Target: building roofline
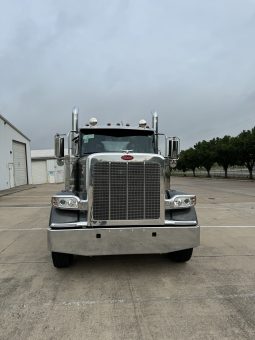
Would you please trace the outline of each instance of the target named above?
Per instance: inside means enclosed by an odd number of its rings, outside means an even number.
[[[2,115],[0,113],[0,117],[4,122],[5,123],[6,123],[11,127],[17,132],[30,142],[31,140],[18,129],[11,123]]]

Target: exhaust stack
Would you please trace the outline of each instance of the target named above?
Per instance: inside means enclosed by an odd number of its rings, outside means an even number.
[[[155,112],[153,113],[152,124],[152,128],[154,129],[155,133],[155,138],[154,136],[155,140],[156,151],[158,154],[158,116],[157,112]]]
[[[78,107],[75,106],[72,111],[72,124],[71,139],[71,143],[72,155],[75,155],[77,150],[76,146],[76,142],[75,144],[74,139],[76,135],[78,132],[79,127],[78,126],[78,119],[79,111]]]
[[[75,106],[72,111],[72,132],[76,132],[77,134],[78,130],[78,117],[79,111],[78,107]]]

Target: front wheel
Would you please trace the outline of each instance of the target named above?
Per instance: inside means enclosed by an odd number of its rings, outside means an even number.
[[[169,258],[175,262],[180,262],[178,263],[185,262],[186,262],[190,260],[192,256],[193,250],[193,248],[188,248],[190,249],[186,249],[169,253]]]
[[[72,263],[73,259],[73,255],[71,254],[62,253],[56,252],[52,252],[52,257],[53,265],[57,268],[62,268],[69,267]]]

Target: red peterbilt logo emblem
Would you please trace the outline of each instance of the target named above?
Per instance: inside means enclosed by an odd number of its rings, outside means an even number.
[[[121,159],[129,161],[129,160],[133,160],[134,157],[132,155],[126,154],[127,155],[123,155],[121,158]]]

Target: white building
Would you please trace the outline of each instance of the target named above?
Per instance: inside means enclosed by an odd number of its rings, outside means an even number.
[[[49,149],[47,150],[31,150],[32,166],[32,180],[33,184],[56,183],[60,183],[64,182],[64,166],[58,166],[57,161],[54,154],[54,150]]]
[[[30,146],[30,139],[27,137],[12,124],[4,117],[0,114],[0,181],[0,190],[4,190],[13,187],[32,183],[31,167]]]

